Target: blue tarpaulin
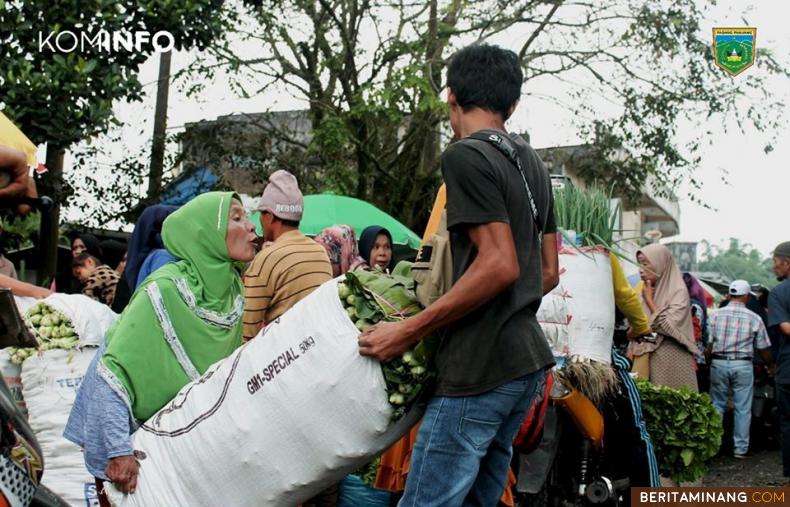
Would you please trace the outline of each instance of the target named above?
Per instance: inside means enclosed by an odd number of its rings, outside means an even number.
[[[203,167],[195,170],[186,175],[183,175],[167,185],[166,189],[162,195],[161,204],[179,206],[186,203],[196,196],[209,191],[213,189],[219,179],[210,168]]]

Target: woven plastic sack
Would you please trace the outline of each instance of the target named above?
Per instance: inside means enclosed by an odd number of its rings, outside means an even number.
[[[560,282],[558,286],[543,299],[537,317],[555,356],[562,357],[578,357],[606,364],[611,364],[611,351],[615,320],[615,306],[611,267],[608,251],[600,247],[575,249],[566,247],[559,251]]]
[[[79,386],[97,348],[86,348],[81,350],[50,350],[33,356],[23,361],[21,374],[23,395],[28,409],[28,420],[42,449],[45,466],[42,483],[73,506],[98,505],[93,477],[85,468],[82,451],[80,447],[66,440],[63,435]]]
[[[135,494],[123,495],[112,487],[106,488],[112,504],[125,507],[176,505],[204,506],[293,506],[307,500],[362,466],[402,436],[421,415],[416,409],[390,426],[391,411],[379,362],[359,355],[357,340],[359,332],[345,313],[337,294],[337,280],[329,281],[313,292],[226,359],[210,367],[202,377],[184,387],[171,402],[151,418],[132,437],[140,462],[140,476]]]

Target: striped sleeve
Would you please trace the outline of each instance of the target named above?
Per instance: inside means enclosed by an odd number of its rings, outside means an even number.
[[[258,254],[249,267],[244,277],[245,293],[245,309],[243,317],[243,336],[245,341],[254,338],[263,326],[268,308],[272,298],[274,285],[266,283],[266,280],[272,273],[263,271],[263,266],[271,253],[271,249],[265,249]]]

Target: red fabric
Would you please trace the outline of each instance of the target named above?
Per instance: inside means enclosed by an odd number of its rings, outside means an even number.
[[[514,440],[514,448],[521,453],[528,453],[535,449],[541,441],[545,415],[549,405],[551,389],[554,381],[553,377],[550,373],[546,379],[545,387],[542,399],[533,404],[522,423]]]
[[[697,343],[702,339],[702,331],[700,319],[692,314],[692,324],[694,332],[694,338]]]

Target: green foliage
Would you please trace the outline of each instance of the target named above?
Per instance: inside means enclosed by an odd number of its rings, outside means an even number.
[[[40,226],[40,213],[36,211],[31,213],[24,217],[18,216],[14,216],[10,218],[0,219],[0,251],[8,251],[33,246],[34,240],[37,236]]]
[[[378,469],[381,461],[381,457],[377,457],[371,462],[366,465],[355,473],[355,475],[359,476],[363,483],[364,484],[369,487],[373,487],[376,479]]]
[[[758,283],[771,289],[778,283],[772,269],[772,259],[764,257],[761,253],[750,245],[742,242],[735,238],[731,238],[727,248],[723,248],[706,244],[706,249],[702,259],[698,264],[698,271],[719,272],[730,280],[743,279],[751,283]]]
[[[414,283],[413,279],[395,275],[388,275],[379,270],[369,271],[358,270],[346,273],[344,282],[338,285],[338,293],[349,316],[361,331],[380,321],[399,321],[416,314],[422,310],[413,292]],[[401,356],[381,364],[382,371],[393,412],[391,417],[393,421],[400,419],[411,405],[422,393],[428,381],[434,376],[433,362],[438,343],[434,337],[427,337]]]
[[[678,482],[693,482],[705,475],[708,461],[718,452],[723,432],[722,419],[714,407],[708,394],[692,392],[685,386],[679,390],[653,384],[648,381],[639,379],[637,385],[641,399],[646,424],[658,458],[660,472]]]
[[[186,2],[163,0],[125,2],[122,8],[113,0],[27,1],[7,1],[0,11],[0,96],[6,107],[5,111],[35,143],[47,142],[63,148],[106,131],[113,120],[113,100],[140,100],[142,88],[136,74],[139,67],[153,51],[153,45],[144,45],[141,51],[100,51],[88,45],[69,53],[52,52],[47,45],[40,49],[40,38],[46,41],[49,34],[68,31],[93,35],[102,30],[112,33],[127,31],[146,31],[153,34],[161,30],[169,31],[175,39],[177,49],[205,46],[222,32],[226,21],[220,14],[223,0],[194,0]],[[69,48],[72,38],[67,36],[65,46]]]
[[[255,55],[244,59],[230,44],[212,48],[212,54],[191,70],[201,75],[222,66],[235,73],[234,85],[241,96],[252,96],[282,87],[308,104],[313,133],[306,148],[329,189],[373,202],[415,230],[419,231],[439,181],[439,157],[448,132],[441,127],[447,116],[441,94],[445,67],[454,50],[472,42],[494,40],[519,53],[528,89],[532,81],[556,80],[562,91],[549,99],[572,112],[583,141],[592,145],[574,165],[585,182],[596,182],[620,197],[636,199],[647,186],[666,196],[682,181],[689,181],[695,190],[700,184],[694,176],[704,135],[685,145],[676,138],[677,123],[686,119],[697,125],[713,115],[734,118],[742,129],[751,124],[771,134],[782,121],[783,104],[764,93],[767,80],[777,75],[788,78],[787,68],[767,51],[761,51],[756,66],[764,72],[754,72],[745,79],[733,80],[714,65],[708,31],[701,29],[707,2],[684,0],[669,2],[606,0],[595,2],[522,2],[437,0],[401,3],[291,0],[243,0],[249,11],[237,28],[245,46],[256,45]],[[601,114],[603,104],[611,114]]]

